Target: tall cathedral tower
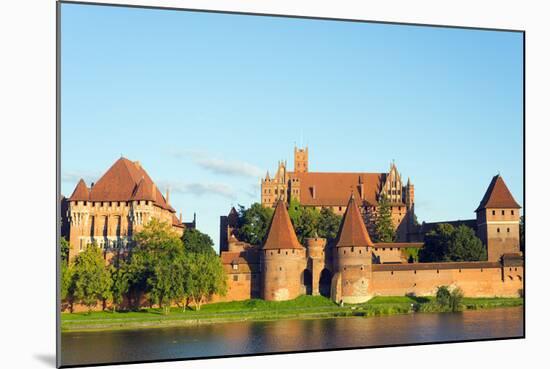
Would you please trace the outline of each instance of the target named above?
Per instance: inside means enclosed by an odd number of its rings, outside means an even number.
[[[299,148],[295,146],[294,151],[294,173],[307,173],[308,171],[308,147],[304,148]]]

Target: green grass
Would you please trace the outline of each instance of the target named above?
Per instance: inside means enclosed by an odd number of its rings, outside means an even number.
[[[161,327],[195,324],[249,320],[299,319],[360,316],[367,317],[374,316],[412,313],[416,311],[425,312],[441,312],[446,311],[438,305],[432,297],[397,296],[389,297],[375,297],[365,303],[359,304],[347,304],[342,308],[329,299],[321,296],[301,296],[296,299],[288,301],[277,302],[254,299],[243,301],[223,302],[204,305],[200,311],[190,309],[172,308],[169,314],[165,315],[161,309],[153,308],[138,311],[118,312],[102,311],[89,313],[61,313],[61,327],[63,331],[107,330]],[[463,298],[463,309],[474,309],[519,306],[523,304],[523,298]]]

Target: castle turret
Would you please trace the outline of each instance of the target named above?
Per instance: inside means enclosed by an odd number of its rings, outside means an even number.
[[[338,302],[341,300],[347,303],[358,303],[366,301],[371,297],[369,284],[371,279],[372,269],[372,250],[373,244],[370,238],[361,215],[360,211],[352,194],[348,203],[333,252],[333,258],[335,274],[333,278],[331,289],[331,297]]]
[[[499,261],[504,254],[516,254],[520,253],[519,220],[520,215],[519,212],[520,206],[515,200],[510,192],[501,176],[494,176],[480,204],[476,210],[477,226],[477,235],[487,247],[488,261]]]
[[[307,173],[308,171],[308,147],[304,148],[300,148],[296,147],[294,149],[294,172],[297,173]]]
[[[324,268],[325,264],[325,248],[328,241],[324,238],[318,237],[317,232],[314,237],[306,239],[307,251],[308,264],[311,274],[312,278],[311,291],[305,290],[306,294],[319,295],[320,293],[319,286],[319,282],[321,277],[321,273]]]
[[[303,246],[299,243],[283,200],[279,199],[270,225],[267,237],[262,249],[262,259],[261,257],[263,283],[262,290],[262,295],[265,300],[276,301],[280,301],[293,299],[299,296],[303,290],[301,282],[306,269],[306,252]]]

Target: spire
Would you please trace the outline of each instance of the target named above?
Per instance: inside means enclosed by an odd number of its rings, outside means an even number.
[[[286,206],[282,200],[278,200],[273,217],[271,222],[266,240],[263,246],[263,249],[302,249],[303,247],[298,240],[290,219]]]
[[[354,195],[352,194],[348,203],[346,211],[338,234],[336,247],[353,246],[374,246],[369,236],[359,209],[355,201]]]
[[[265,179],[266,181],[270,180],[269,170],[268,172],[267,170]]]
[[[475,210],[476,212],[486,208],[512,208],[517,209],[522,208],[516,201],[513,197],[501,176],[499,175],[494,176],[486,192],[477,209]]]

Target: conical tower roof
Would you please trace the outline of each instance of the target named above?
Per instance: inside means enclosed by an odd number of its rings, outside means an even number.
[[[356,203],[354,196],[352,194],[348,203],[346,211],[338,234],[336,247],[363,246],[373,246],[373,244],[368,233],[359,209]]]
[[[493,178],[486,192],[477,209],[475,210],[476,212],[486,208],[510,208],[517,209],[522,208],[515,200],[509,190],[504,181],[500,175],[493,176]]]
[[[80,179],[72,194],[69,199],[71,201],[88,201],[89,199],[89,190],[86,185],[83,179]]]
[[[302,249],[303,247],[299,242],[289,216],[288,212],[284,203],[280,198],[277,203],[273,217],[269,229],[267,238],[263,246],[263,249]]]

